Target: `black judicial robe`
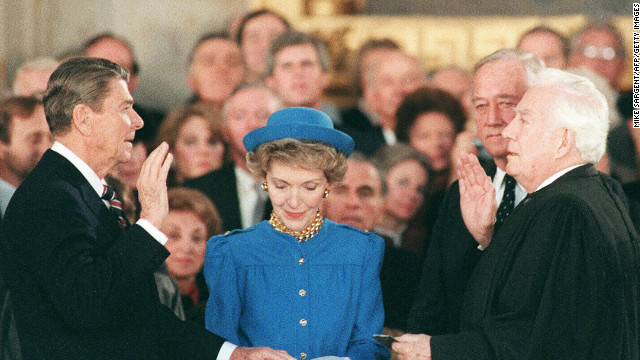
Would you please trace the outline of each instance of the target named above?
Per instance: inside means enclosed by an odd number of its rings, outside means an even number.
[[[638,278],[639,260],[638,238],[624,205],[616,195],[605,175],[598,172],[589,164],[572,170],[544,188],[529,195],[514,211],[496,234],[475,268],[466,290],[461,316],[460,334],[435,336],[431,339],[432,359],[639,359],[638,319],[640,303]]]

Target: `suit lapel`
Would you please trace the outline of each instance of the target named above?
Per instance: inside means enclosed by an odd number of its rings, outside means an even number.
[[[102,224],[108,224],[108,229],[121,232],[117,220],[109,210],[100,197],[79,170],[67,159],[55,151],[49,150],[43,155],[43,159],[51,162],[53,171],[56,172],[61,179],[68,182],[78,190],[83,200],[92,213],[98,220]]]

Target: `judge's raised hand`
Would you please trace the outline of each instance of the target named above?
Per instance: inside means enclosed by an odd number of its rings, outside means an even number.
[[[296,360],[289,355],[286,351],[282,350],[276,350],[266,347],[236,347],[230,356],[230,360]]]
[[[396,338],[398,340],[392,343],[392,349],[398,354],[398,360],[431,360],[431,355],[430,342],[431,336],[422,334],[406,334]]]
[[[460,197],[460,206],[463,219],[466,226],[469,231],[474,238],[482,247],[486,248],[490,243],[496,218],[497,205],[495,197],[495,189],[492,185],[491,179],[486,174],[480,165],[476,156],[471,154],[464,154],[459,157],[457,169],[459,181]]]
[[[166,182],[169,169],[173,159],[172,154],[168,153],[169,145],[163,142],[151,153],[142,165],[137,184],[138,195],[141,209],[140,214],[140,218],[147,220],[158,229],[168,213],[168,199]]]

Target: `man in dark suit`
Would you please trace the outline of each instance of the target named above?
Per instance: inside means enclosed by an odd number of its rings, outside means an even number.
[[[499,230],[495,231],[496,215],[495,190],[473,154],[461,157],[460,186],[462,216],[469,231],[479,244],[489,244],[471,276],[464,297],[459,334],[436,336],[405,334],[393,346],[400,360],[417,359],[551,359],[639,359],[640,286],[639,278],[640,256],[638,237],[626,208],[608,176],[597,171],[594,166],[604,154],[608,127],[608,108],[606,99],[588,79],[556,69],[542,69],[515,109],[516,117],[501,133],[508,140],[506,170],[526,189],[528,196],[509,216]]]
[[[255,129],[266,125],[268,117],[282,106],[279,98],[273,91],[261,83],[247,83],[236,89],[223,106],[223,135],[228,146],[232,163],[225,165],[221,168],[197,178],[186,181],[184,186],[196,189],[207,195],[219,210],[223,223],[223,230],[227,231],[249,227],[264,219],[268,219],[271,208],[265,192],[259,189],[260,181],[254,178],[249,172],[246,165],[246,151],[242,141],[245,135]]]
[[[464,292],[468,281],[482,252],[464,224],[461,213],[459,185],[456,180],[450,187],[445,196],[433,229],[432,237],[424,264],[420,286],[408,322],[408,331],[412,333],[441,334],[458,333],[461,306]],[[488,174],[492,177],[498,205],[502,202],[506,186],[505,172],[507,152],[507,141],[500,133],[515,117],[513,109],[523,96],[528,86],[528,74],[535,74],[543,65],[538,58],[510,49],[504,49],[487,56],[476,65],[474,73],[472,100],[475,108],[478,133],[485,148],[495,161],[495,166],[489,166]],[[513,188],[515,207],[526,195],[526,191],[516,184]]]
[[[417,59],[408,55],[400,49],[386,46],[375,50],[366,58],[361,59],[366,63],[361,70],[363,96],[357,106],[346,110],[341,114],[342,122],[340,129],[352,137],[355,143],[355,150],[370,156],[379,148],[386,144],[391,145],[396,142],[395,134],[396,112],[404,98],[419,87],[425,85],[425,76],[421,65]]]
[[[44,98],[45,112],[55,143],[17,190],[9,205],[0,234],[0,256],[3,274],[11,292],[16,325],[24,359],[244,359],[248,358],[293,359],[287,355],[267,348],[238,348],[195,324],[180,321],[169,309],[159,303],[153,273],[169,254],[163,245],[168,239],[157,229],[168,212],[166,178],[172,159],[165,143],[153,151],[143,165],[138,185],[141,208],[140,220],[131,226],[124,219],[117,199],[113,198],[103,179],[112,167],[129,158],[135,131],[143,126],[143,122],[132,108],[133,100],[127,88],[128,73],[120,66],[103,59],[75,58],[64,63],[52,74]]]

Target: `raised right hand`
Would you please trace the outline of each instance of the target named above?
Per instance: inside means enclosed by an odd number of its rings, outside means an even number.
[[[140,173],[137,183],[138,195],[141,208],[140,218],[148,220],[158,229],[168,213],[168,199],[166,182],[169,169],[173,159],[172,154],[168,153],[169,145],[163,142],[148,157],[143,164]]]
[[[460,195],[460,206],[463,219],[467,228],[476,241],[485,248],[489,245],[493,232],[494,225],[496,221],[497,203],[495,197],[495,189],[492,184],[490,177],[486,175],[479,162],[476,156],[471,154],[464,154],[459,157],[457,173],[458,172]]]

